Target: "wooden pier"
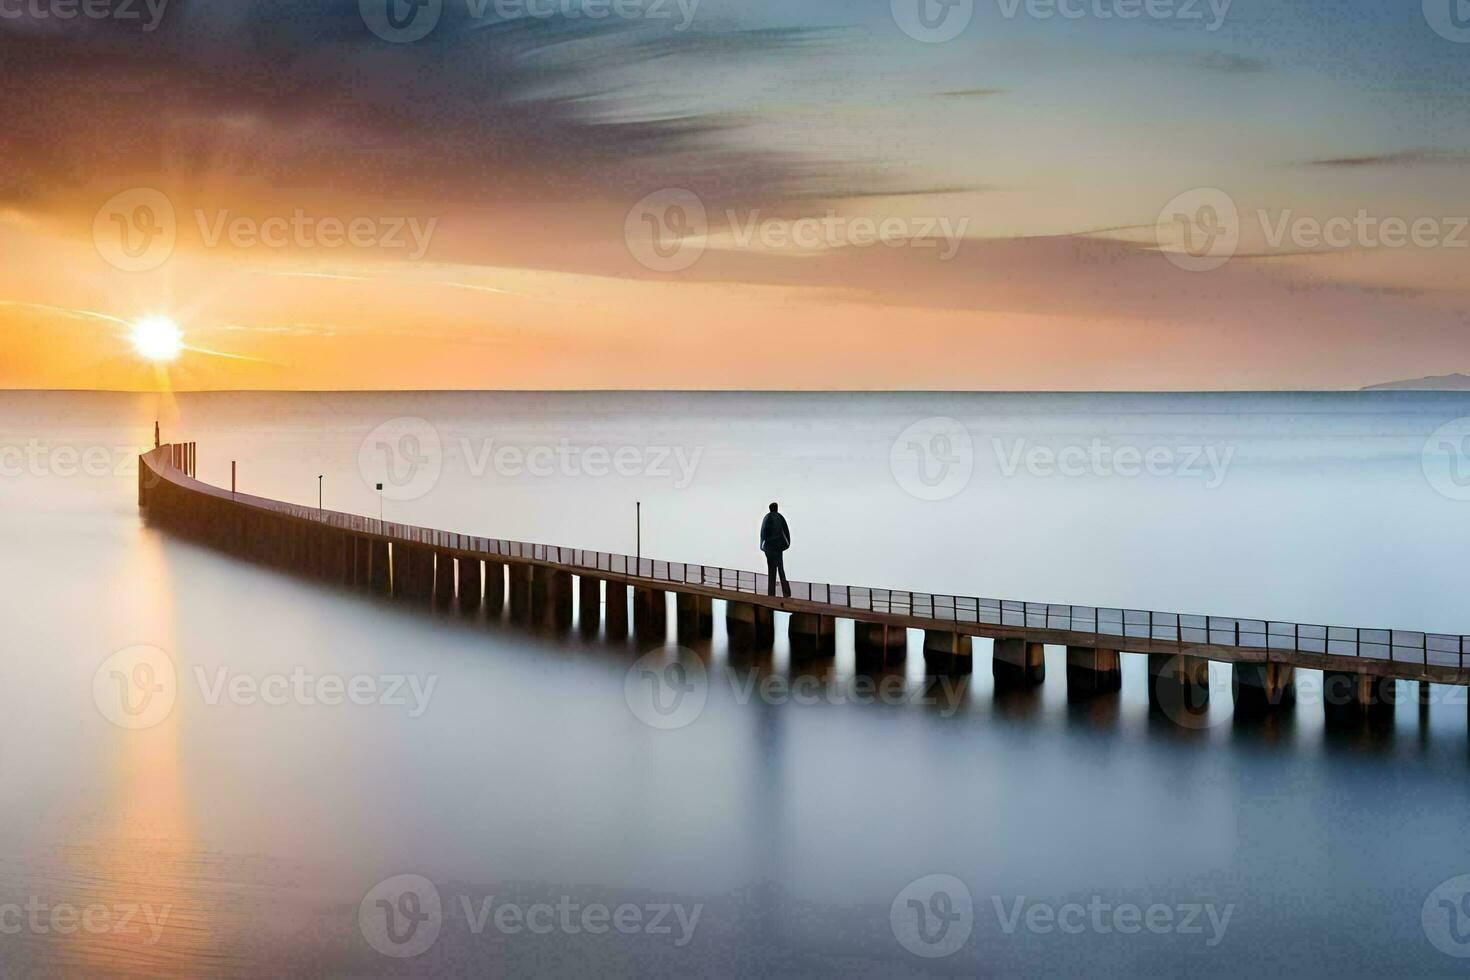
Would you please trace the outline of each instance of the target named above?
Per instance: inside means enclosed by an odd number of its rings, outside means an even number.
[[[1393,679],[1470,687],[1464,635],[964,597],[835,584],[791,582],[792,596],[770,595],[764,573],[462,534],[281,502],[209,486],[196,480],[195,443],[164,444],[140,457],[138,494],[151,522],[249,559],[382,594],[497,613],[507,604],[513,620],[570,629],[574,601],[584,629],[601,617],[611,638],[634,632],[641,640],[661,640],[667,627],[667,593],[674,593],[677,635],[688,641],[712,635],[714,598],[723,600],[731,646],[761,648],[774,643],[774,611],[786,611],[793,658],[807,659],[833,656],[836,618],[854,622],[856,664],[861,671],[898,667],[907,655],[907,629],[924,630],[923,655],[930,670],[963,674],[973,670],[973,637],[994,639],[992,666],[998,684],[1033,685],[1045,681],[1044,646],[1066,647],[1068,689],[1084,696],[1116,690],[1121,683],[1121,652],[1147,654],[1151,694],[1164,689],[1194,705],[1209,699],[1208,662],[1233,664],[1232,692],[1240,708],[1272,710],[1294,704],[1294,669],[1322,669],[1334,710],[1379,711]]]

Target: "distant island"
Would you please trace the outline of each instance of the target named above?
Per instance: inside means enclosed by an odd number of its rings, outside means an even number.
[[[1470,376],[1456,373],[1442,376],[1432,376],[1415,379],[1397,381],[1365,387],[1363,391],[1386,390],[1443,390],[1447,391],[1470,390]]]

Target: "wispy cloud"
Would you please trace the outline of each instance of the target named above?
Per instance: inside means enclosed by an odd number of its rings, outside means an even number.
[[[1418,148],[1386,153],[1327,158],[1308,161],[1307,166],[1345,169],[1375,167],[1410,167],[1439,164],[1459,165],[1470,164],[1470,152],[1435,148]]]

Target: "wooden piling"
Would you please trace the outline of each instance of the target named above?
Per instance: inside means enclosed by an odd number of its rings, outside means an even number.
[[[1042,683],[1046,675],[1043,643],[1015,638],[1001,638],[994,641],[993,646],[992,665],[993,677],[997,686],[1030,686]]]
[[[661,642],[667,637],[667,605],[666,594],[663,590],[641,587],[634,587],[634,630],[639,640],[645,642]]]
[[[772,646],[774,639],[774,614],[770,608],[752,603],[731,600],[726,602],[726,616],[727,636],[732,647],[743,649],[766,649]]]
[[[629,635],[629,598],[627,585],[621,582],[608,581],[606,585],[604,602],[605,631],[607,639],[620,642],[626,640]]]
[[[1074,701],[1121,690],[1122,684],[1121,659],[1119,651],[1110,648],[1075,646],[1068,646],[1066,668],[1068,697]]]
[[[446,608],[452,603],[455,595],[455,578],[454,557],[448,551],[437,551],[434,556],[435,564],[434,595],[435,603]]]
[[[906,658],[907,632],[904,628],[881,623],[855,621],[854,626],[854,647],[856,668],[861,671],[873,671],[902,662]]]
[[[680,643],[692,643],[702,639],[710,639],[713,634],[713,601],[710,597],[698,594],[676,593],[676,629]]]
[[[1294,668],[1281,662],[1272,661],[1263,663],[1235,663],[1232,670],[1232,693],[1235,709],[1238,713],[1263,713],[1293,706],[1296,700]]]
[[[788,640],[792,656],[796,659],[816,659],[836,656],[835,618],[813,613],[796,612],[790,615],[788,625]]]
[[[460,610],[467,612],[477,611],[482,603],[483,583],[483,564],[480,559],[461,556],[456,559],[457,589]]]

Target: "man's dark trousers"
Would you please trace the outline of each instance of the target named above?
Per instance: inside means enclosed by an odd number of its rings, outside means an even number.
[[[779,573],[783,594],[788,597],[792,594],[784,567],[784,553],[779,551],[766,551],[768,567],[768,594],[774,596],[777,577]]]

